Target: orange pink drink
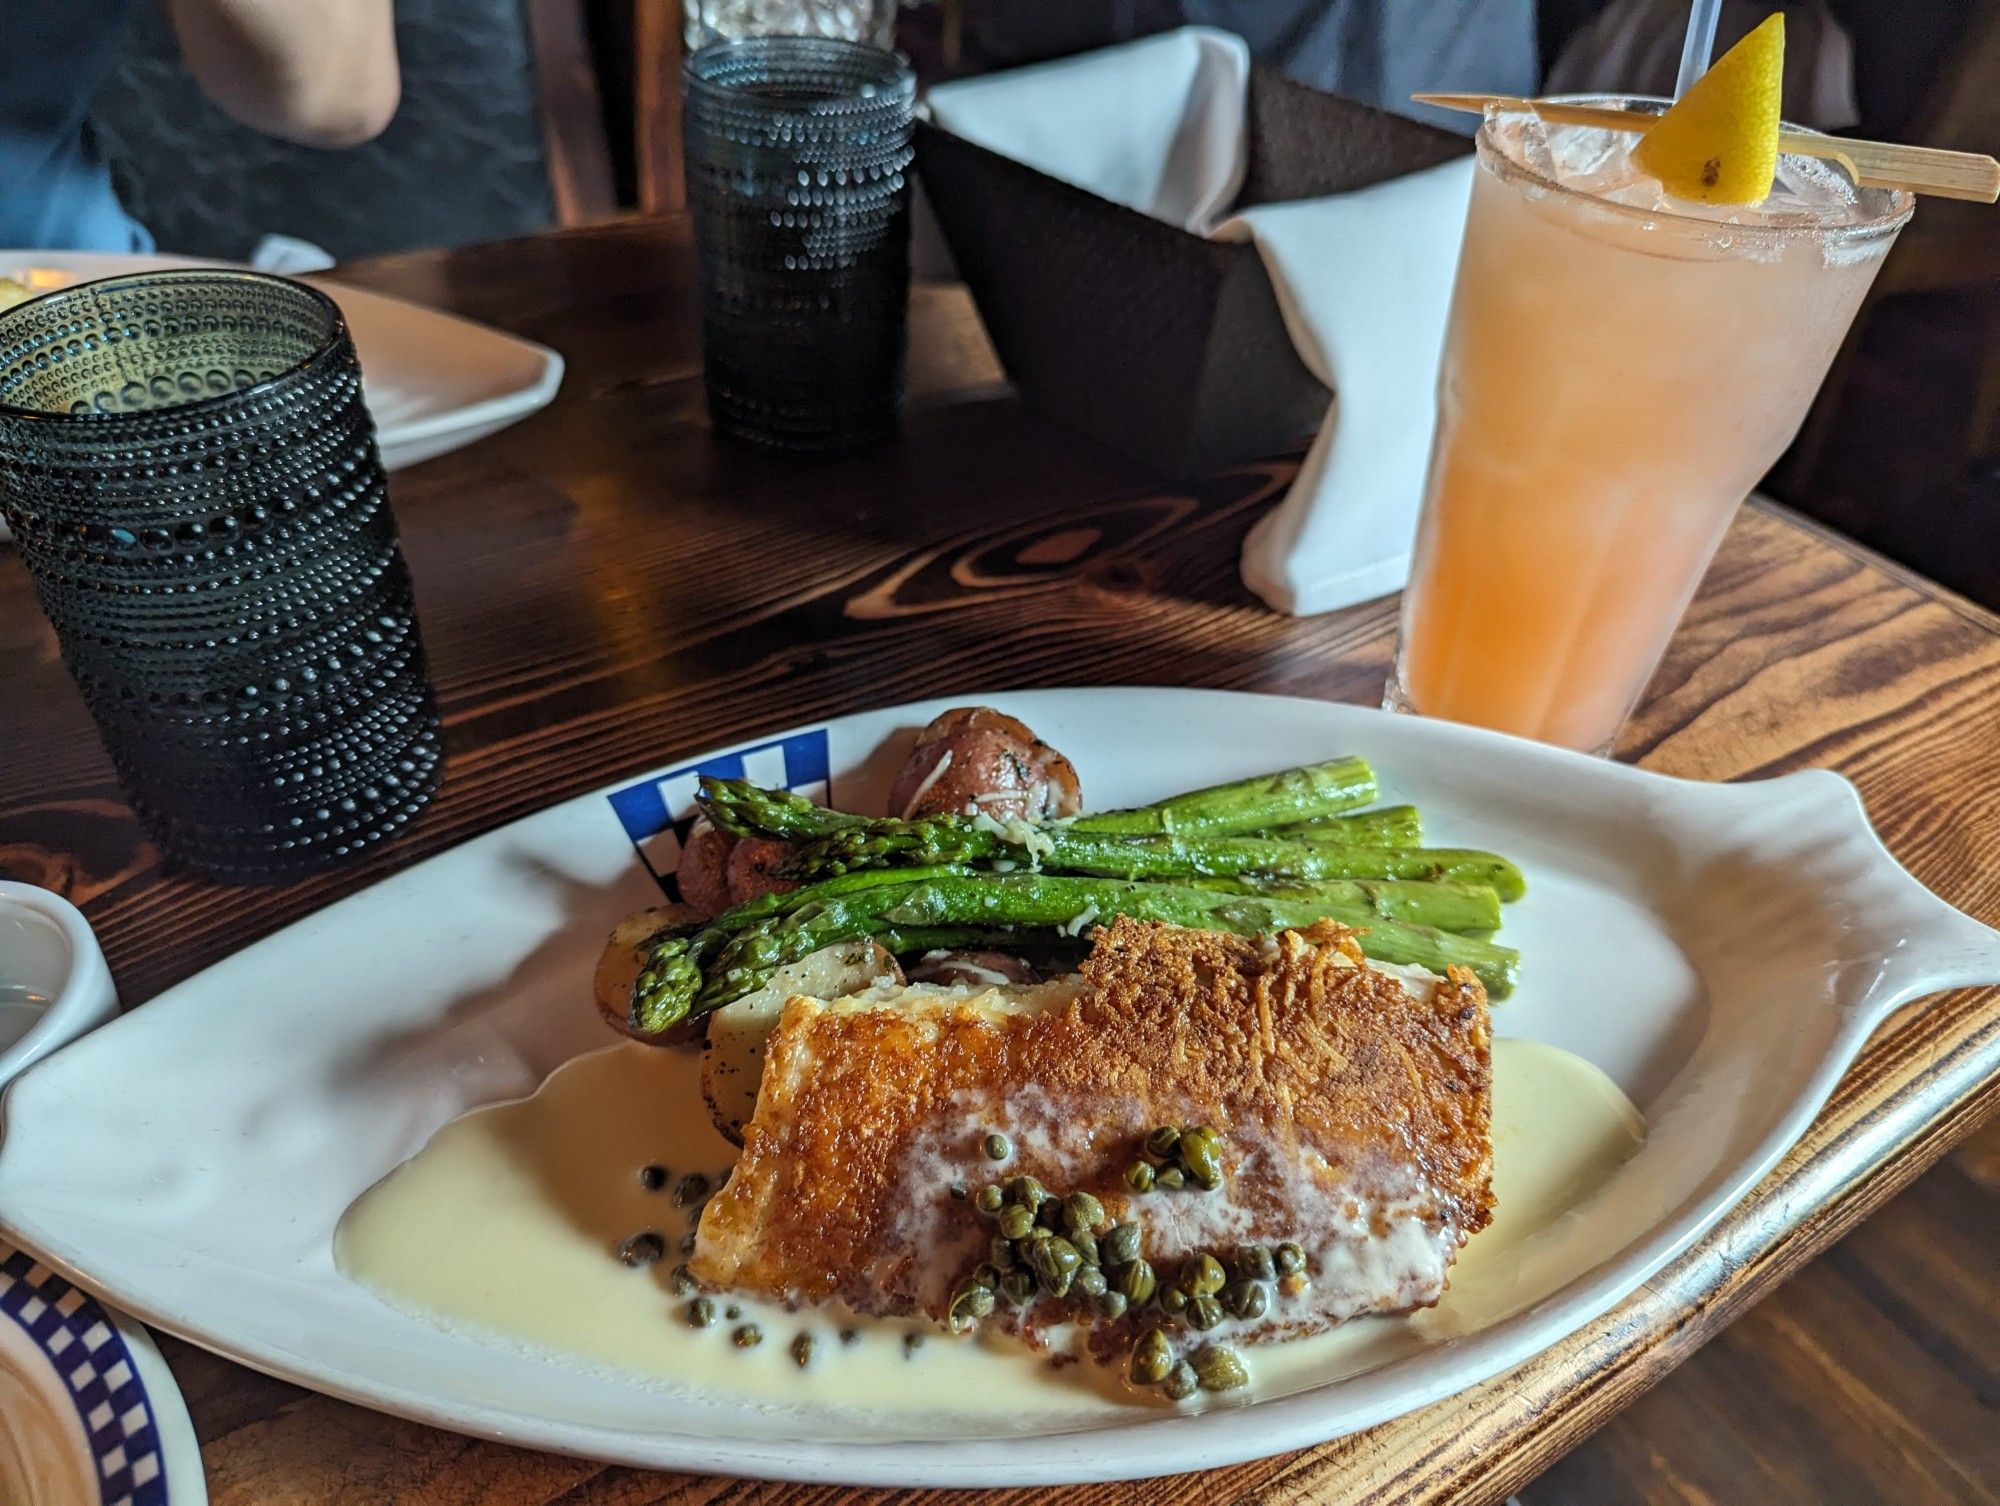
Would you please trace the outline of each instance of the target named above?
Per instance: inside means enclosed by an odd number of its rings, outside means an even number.
[[[1908,194],[1855,189],[1833,167],[1784,156],[1771,196],[1756,206],[1711,206],[1674,201],[1628,161],[1636,135],[1545,123],[1519,112],[1495,114],[1484,123],[1439,386],[1439,422],[1388,704],[1588,751],[1606,751],[1646,683],[1738,505],[1793,437],[1891,243],[1911,212]]]

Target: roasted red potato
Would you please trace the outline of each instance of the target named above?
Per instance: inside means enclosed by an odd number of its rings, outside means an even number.
[[[986,814],[1001,822],[1015,818],[1038,820],[1077,814],[1082,808],[1077,776],[1069,760],[1041,740],[1021,721],[988,707],[964,707],[947,710],[922,730],[889,795],[889,815],[906,819],[929,814]]]
[[[676,872],[683,901],[707,918],[720,914],[732,904],[727,867],[737,839],[717,828],[705,816],[697,818],[687,837]]]

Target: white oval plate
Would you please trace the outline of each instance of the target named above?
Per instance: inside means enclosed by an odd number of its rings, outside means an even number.
[[[1036,1436],[1002,1436],[968,1399],[941,1398],[936,1416],[879,1418],[836,1402],[780,1411],[657,1386],[442,1328],[387,1306],[334,1269],[332,1232],[350,1201],[468,1107],[529,1093],[556,1065],[607,1041],[587,997],[594,959],[612,922],[659,897],[648,865],[669,872],[695,771],[734,772],[803,789],[863,808],[881,800],[910,733],[949,701],[868,713],[751,743],[561,804],[427,860],[231,956],[26,1075],[7,1097],[0,1155],[0,1221],[48,1261],[151,1322],[258,1368],[359,1403],[497,1439],[646,1466],[782,1478],[921,1486],[1083,1482],[1211,1467],[1310,1445],[1426,1404],[1515,1364],[1607,1309],[1713,1224],[1797,1139],[1872,1029],[1901,1003],[1950,987],[2000,980],[2000,937],[1923,890],[1879,845],[1849,784],[1825,771],[1730,787],[1687,783],[1471,729],[1341,705],[1214,692],[1123,687],[978,696],[1023,718],[1077,763],[1089,805],[1103,808],[1350,751],[1373,759],[1388,797],[1422,805],[1431,842],[1495,847],[1519,860],[1531,879],[1503,934],[1527,954],[1522,988],[1495,1012],[1498,1029],[1576,1050],[1610,1074],[1648,1117],[1648,1145],[1521,1262],[1512,1312],[1475,1331],[1440,1331],[1414,1354],[1286,1396],[1195,1416],[1054,1424]]]
[[[0,1506],[61,1506],[94,1501],[103,1506],[204,1506],[207,1497],[198,1446],[178,1387],[149,1334],[138,1323],[104,1307],[30,1255],[0,1240]],[[0,1016],[0,1083],[117,1014],[118,1002],[101,949],[83,916],[63,898],[36,886],[0,880],[0,984],[22,985],[48,1000],[41,1008],[22,1011],[34,1022],[14,1040],[8,1019]]]

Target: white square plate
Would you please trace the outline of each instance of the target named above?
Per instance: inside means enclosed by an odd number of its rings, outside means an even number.
[[[1511,1366],[1604,1311],[1697,1237],[1756,1182],[1803,1130],[1869,1034],[1899,1004],[1950,987],[2000,980],[2000,936],[1935,899],[1883,851],[1847,782],[1821,771],[1726,787],[1683,782],[1471,729],[1335,704],[1186,690],[1126,688],[1011,693],[988,697],[1073,758],[1091,807],[1143,802],[1186,788],[1352,752],[1374,762],[1386,797],[1423,806],[1429,841],[1505,851],[1529,874],[1530,894],[1510,910],[1504,937],[1526,954],[1521,989],[1494,1011],[1498,1031],[1566,1046],[1602,1067],[1647,1116],[1646,1147],[1519,1258],[1512,1304],[1483,1326],[1426,1328],[1387,1363],[1254,1404],[1167,1418],[1148,1413],[1037,1418],[1026,1436],[963,1399],[940,1397],[935,1416],[877,1418],[827,1390],[781,1410],[574,1365],[406,1315],[340,1276],[332,1256],[334,1226],[349,1202],[467,1108],[528,1093],[557,1065],[607,1041],[587,996],[596,953],[615,919],[659,898],[647,861],[665,868],[696,769],[810,787],[830,773],[836,804],[878,805],[910,734],[946,702],[865,713],[684,763],[556,806],[429,859],[239,952],[30,1071],[7,1096],[0,1154],[0,1223],[48,1262],[148,1321],[269,1372],[385,1410],[498,1439],[660,1468],[915,1486],[1084,1481],[1205,1468],[1309,1445],[1423,1405]]]

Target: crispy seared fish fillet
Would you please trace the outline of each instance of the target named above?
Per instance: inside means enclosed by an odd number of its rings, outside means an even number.
[[[991,1226],[953,1189],[1026,1172],[1058,1190],[1091,1190],[1115,1217],[1137,1202],[1149,1229],[1148,1258],[1168,1272],[1185,1253],[1296,1239],[1308,1250],[1311,1286],[1238,1339],[1258,1340],[1321,1328],[1362,1313],[1403,1311],[1437,1302],[1460,1245],[1491,1219],[1490,1042],[1485,992],[1469,972],[1410,980],[1364,965],[1352,933],[1328,922],[1266,942],[1122,919],[1099,932],[1078,988],[999,1009],[945,993],[790,1001],[770,1043],[759,1101],[736,1173],[703,1213],[692,1270],[701,1281],[800,1303],[839,1298],[859,1312],[942,1316],[952,1289],[985,1255]],[[1211,1123],[1225,1137],[1224,1187],[1131,1195],[1121,1177],[1153,1125]],[[1004,1165],[983,1157],[987,1131],[1005,1130],[1016,1150]]]

